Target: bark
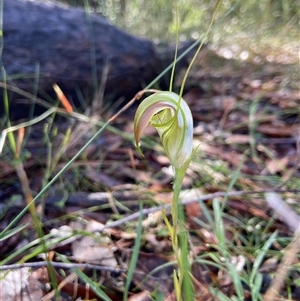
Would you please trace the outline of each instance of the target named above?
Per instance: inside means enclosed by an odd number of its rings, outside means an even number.
[[[23,90],[35,94],[37,90],[42,94],[42,90],[54,97],[52,87],[54,83],[58,84],[65,93],[73,96],[75,89],[88,90],[99,86],[105,67],[109,68],[105,88],[106,92],[118,96],[122,95],[131,97],[142,87],[151,81],[173,58],[173,49],[168,48],[162,55],[151,41],[133,36],[113,26],[106,20],[99,16],[86,13],[83,9],[65,6],[54,2],[17,0],[5,0],[3,12],[4,19],[3,26],[3,41],[2,62],[7,78],[7,83],[14,85]],[[20,105],[14,106],[11,111],[16,115],[24,112]],[[10,97],[14,105],[17,101],[20,96],[10,92]],[[0,102],[0,114],[3,113],[3,104]],[[4,72],[2,68],[2,82],[4,77]]]

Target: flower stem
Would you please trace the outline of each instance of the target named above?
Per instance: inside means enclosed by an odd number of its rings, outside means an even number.
[[[180,195],[183,179],[187,168],[190,162],[188,162],[181,168],[175,168],[175,176],[173,188],[173,195],[171,213],[172,217],[173,229],[174,229],[173,234],[171,238],[176,260],[178,264],[178,280],[181,292],[181,299],[176,301],[184,300],[188,301],[193,299],[193,289],[191,279],[191,267],[189,259],[188,240],[188,236],[185,227],[184,208],[180,201]]]

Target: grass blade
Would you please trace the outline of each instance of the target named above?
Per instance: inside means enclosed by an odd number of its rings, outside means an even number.
[[[129,287],[131,283],[136,265],[137,263],[139,253],[141,240],[142,230],[142,224],[143,217],[142,213],[139,217],[138,223],[137,234],[135,241],[132,255],[127,274],[126,282],[125,287],[124,295],[123,300],[125,301],[128,299],[128,295]],[[141,211],[143,207],[143,205],[141,201],[139,211]]]

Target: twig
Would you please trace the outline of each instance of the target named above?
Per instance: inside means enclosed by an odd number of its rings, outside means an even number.
[[[293,241],[289,245],[284,251],[282,260],[278,267],[271,285],[264,296],[264,301],[271,301],[275,300],[279,293],[284,283],[287,274],[291,266],[296,259],[297,258],[297,254],[300,249],[300,216],[295,213],[280,197],[277,193],[271,192],[264,194],[269,205],[288,226],[295,232]]]
[[[300,216],[296,214],[296,212],[291,209],[280,197],[278,194],[273,192],[267,192],[265,195],[267,201],[269,206],[276,212],[278,216],[284,223],[288,225],[293,232],[298,231],[296,230],[300,231]]]
[[[136,94],[127,104],[123,107],[114,115],[107,121],[109,122],[113,122],[120,114],[128,109],[133,103],[141,98],[144,94],[148,92],[153,93],[159,92],[161,90],[151,89],[144,89],[146,90],[142,90],[137,93]]]
[[[57,290],[61,290],[63,288],[68,284],[74,282],[75,282],[73,286],[76,292],[77,283],[78,279],[78,276],[74,272],[70,274],[60,282],[57,288]],[[56,290],[52,290],[52,291],[48,293],[48,294],[43,297],[41,301],[48,301],[53,300],[54,296],[55,298]]]
[[[83,263],[64,263],[51,261],[50,264],[54,267],[61,268],[68,268],[66,269],[75,268],[92,269],[102,271],[116,272],[117,273],[122,272],[126,272],[126,270],[124,269],[120,269],[107,266],[103,266],[91,264]],[[10,270],[24,268],[24,267],[35,268],[47,266],[49,263],[48,261],[40,261],[38,262],[19,263],[8,265],[4,265],[0,266],[0,270]]]
[[[194,198],[187,199],[182,201],[182,204],[186,205],[187,204],[195,202],[204,201],[215,198],[220,197],[233,197],[245,195],[258,194],[266,193],[271,192],[283,193],[288,192],[295,192],[299,193],[300,191],[298,190],[283,190],[265,189],[267,190],[247,191],[225,192],[218,192],[201,196]],[[121,225],[125,223],[136,219],[142,214],[142,215],[146,215],[157,212],[161,210],[166,210],[170,209],[171,205],[172,204],[166,204],[156,207],[148,208],[132,214],[128,216],[117,221],[112,222],[106,225],[101,229],[102,231],[106,229],[116,227]]]
[[[271,301],[275,300],[279,293],[284,283],[286,275],[291,267],[291,266],[295,261],[297,258],[297,253],[299,252],[300,248],[300,232],[299,230],[295,232],[294,238],[293,240],[285,250],[284,255],[281,262],[278,267],[277,271],[271,285],[268,289],[264,296],[264,301]]]

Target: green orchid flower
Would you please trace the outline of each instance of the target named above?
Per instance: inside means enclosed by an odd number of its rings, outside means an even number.
[[[172,165],[176,168],[180,168],[190,160],[193,152],[193,118],[189,107],[184,99],[175,93],[171,92],[163,91],[162,92],[158,92],[144,99],[137,109],[134,120],[134,132],[136,145],[140,151],[139,143],[142,135],[148,124],[149,124],[155,128],[160,136],[163,147]]]

